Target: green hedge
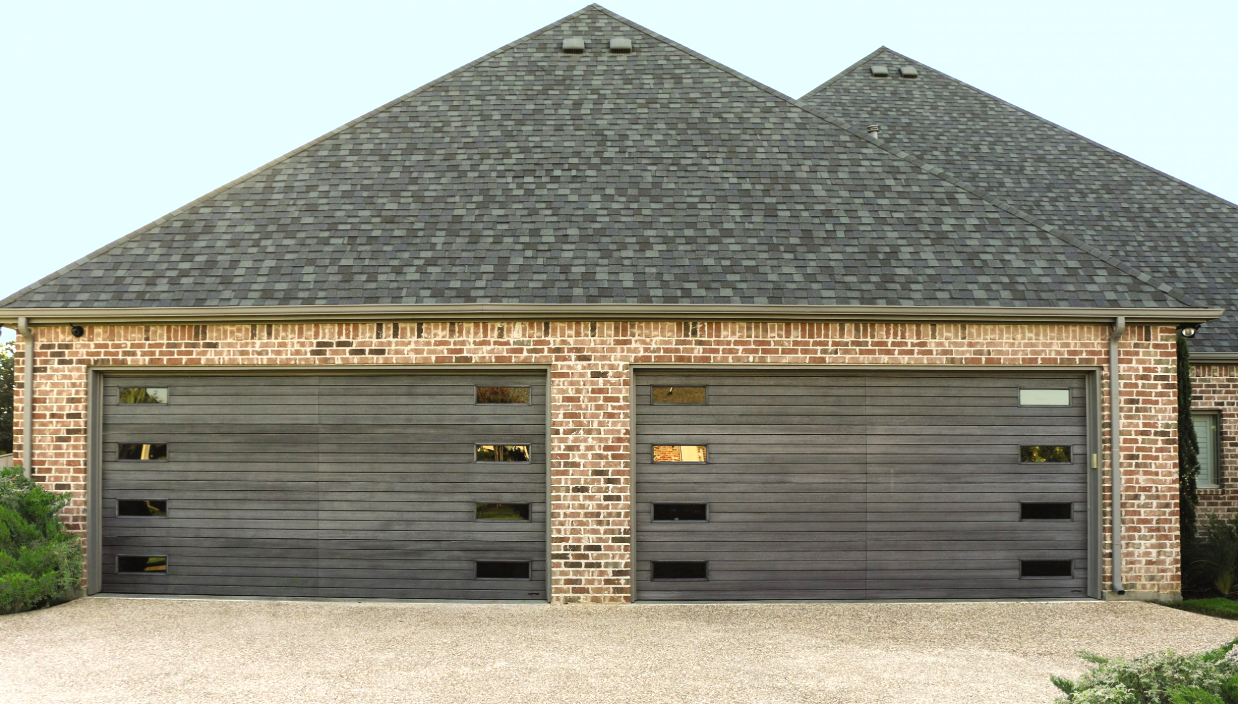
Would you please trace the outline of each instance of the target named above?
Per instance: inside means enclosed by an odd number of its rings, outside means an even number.
[[[1214,596],[1228,597],[1238,592],[1238,516],[1227,519],[1209,515],[1203,522],[1193,539],[1183,542],[1182,549],[1184,592],[1193,597]]]
[[[1080,655],[1097,666],[1075,680],[1055,677],[1051,680],[1065,694],[1057,700],[1058,704],[1238,704],[1238,660],[1231,653],[1238,643],[1237,639],[1214,650],[1196,654],[1183,655],[1169,650],[1129,660],[1108,659],[1087,653]]]
[[[81,546],[77,537],[67,532],[58,519],[58,514],[68,503],[69,495],[50,492],[23,476],[20,466],[0,470],[0,613],[7,614],[35,609],[69,600],[79,595],[83,566]]]

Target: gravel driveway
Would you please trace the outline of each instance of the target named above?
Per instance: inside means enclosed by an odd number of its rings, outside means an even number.
[[[4,665],[0,670],[0,701],[28,704],[43,702],[525,702],[968,702],[1049,702],[1054,696],[1048,674],[1078,674],[1083,664],[1071,654],[1082,648],[1109,655],[1133,655],[1162,648],[1198,651],[1238,636],[1238,624],[1148,604],[1089,602],[1048,603],[579,606],[230,601],[88,598],[40,612],[0,617]]]

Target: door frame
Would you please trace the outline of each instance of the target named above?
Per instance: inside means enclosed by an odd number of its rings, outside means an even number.
[[[636,529],[637,485],[639,478],[636,470],[637,418],[636,378],[639,373],[664,372],[676,373],[777,372],[792,374],[805,372],[824,375],[853,373],[900,372],[964,372],[978,374],[1008,373],[1013,374],[1050,374],[1075,373],[1084,376],[1086,394],[1085,403],[1085,423],[1089,458],[1085,461],[1087,521],[1087,563],[1086,598],[1101,599],[1102,486],[1100,464],[1102,425],[1100,408],[1102,367],[1098,365],[996,365],[988,367],[957,364],[802,365],[757,363],[750,364],[640,363],[631,363],[629,367],[629,463],[630,493],[629,497],[630,535],[630,589],[632,602],[638,601],[637,565],[639,541]]]
[[[545,399],[544,431],[545,541],[545,602],[552,600],[551,535],[552,524],[551,461],[552,377],[550,364],[429,364],[425,365],[353,365],[349,366],[257,365],[163,366],[90,365],[87,369],[87,437],[86,469],[87,497],[87,526],[86,595],[102,592],[102,564],[101,560],[103,524],[102,475],[102,428],[103,416],[102,391],[104,377],[137,377],[158,375],[229,376],[241,374],[264,375],[383,375],[491,373],[542,373],[544,377]],[[356,600],[351,598],[283,597],[248,597],[261,600]],[[478,600],[460,600],[465,603],[485,603]]]

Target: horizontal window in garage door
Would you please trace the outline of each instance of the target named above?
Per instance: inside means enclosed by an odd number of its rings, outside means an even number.
[[[1036,463],[1071,463],[1072,451],[1070,446],[1033,445],[1033,446],[1020,446],[1020,461]]]
[[[476,445],[476,461],[481,462],[529,462],[531,459],[529,445],[480,445]]]
[[[653,386],[652,391],[652,403],[657,404],[704,404],[707,400],[706,386]]]
[[[122,499],[117,501],[117,516],[155,517],[167,517],[167,500],[142,500]]]
[[[144,387],[127,387],[119,389],[119,402],[123,404],[166,404],[168,401],[168,388]]]
[[[481,404],[530,404],[530,387],[485,387],[477,386],[476,391],[476,403]]]
[[[707,447],[702,445],[653,445],[653,462],[662,462],[703,463],[707,461]]]
[[[168,455],[167,445],[151,443],[118,443],[118,460],[127,460],[144,461],[155,460],[166,460]]]

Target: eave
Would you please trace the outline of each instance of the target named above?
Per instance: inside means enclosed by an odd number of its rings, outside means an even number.
[[[1199,324],[1216,319],[1225,311],[1218,308],[1082,308],[965,306],[869,306],[637,304],[481,304],[397,305],[226,306],[222,307],[33,308],[0,308],[0,324],[13,326],[21,316],[35,324],[249,323],[400,320],[525,320],[718,320],[741,321],[924,321],[996,323],[1105,323],[1123,315],[1129,323]]]

